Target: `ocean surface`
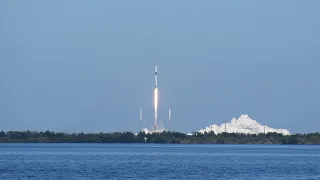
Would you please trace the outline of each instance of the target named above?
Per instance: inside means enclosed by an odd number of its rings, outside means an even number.
[[[294,145],[287,146],[279,145],[169,145],[147,144],[0,144],[0,180],[40,180],[49,179],[56,180],[119,179],[221,179],[257,179],[261,180],[282,179],[294,180],[297,179],[320,179],[320,146]]]

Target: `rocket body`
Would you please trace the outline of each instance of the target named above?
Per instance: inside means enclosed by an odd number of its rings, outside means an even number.
[[[171,130],[171,109],[169,109],[168,112],[168,117],[169,123],[168,121],[169,126],[169,130]]]
[[[157,74],[158,74],[157,70],[157,66],[155,66],[155,88],[157,88],[158,84],[158,83],[157,80],[158,82],[157,78]]]
[[[157,70],[157,66],[155,66],[155,82],[154,97],[154,130],[157,130],[158,116],[158,82],[157,77],[158,73]]]

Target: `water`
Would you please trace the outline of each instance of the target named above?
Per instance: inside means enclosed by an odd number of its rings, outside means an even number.
[[[78,180],[95,179],[257,179],[261,180],[278,179],[320,179],[320,146],[293,146],[271,145],[166,145],[144,144],[0,144],[0,179],[17,180],[15,179],[32,180],[37,180],[50,179],[54,180],[67,179],[76,179]]]

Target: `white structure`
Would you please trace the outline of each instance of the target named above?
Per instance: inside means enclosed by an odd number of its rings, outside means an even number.
[[[263,125],[259,124],[256,120],[251,119],[247,114],[242,114],[238,119],[234,118],[229,122],[221,124],[220,126],[214,124],[209,126],[204,129],[199,130],[198,132],[202,133],[207,132],[212,132],[212,130],[215,134],[224,133],[222,132],[233,133],[237,133],[254,134],[265,133],[274,132],[285,135],[290,135],[290,132],[286,129],[277,129],[273,128]]]
[[[168,112],[168,128],[170,131],[172,127],[171,126],[171,109],[169,109]]]
[[[154,97],[154,131],[158,130],[157,129],[158,123],[157,125],[158,121],[158,87],[157,72],[157,66],[155,66],[155,82]]]
[[[143,116],[142,112],[143,113],[142,109],[140,109],[140,110],[140,126],[142,124]]]

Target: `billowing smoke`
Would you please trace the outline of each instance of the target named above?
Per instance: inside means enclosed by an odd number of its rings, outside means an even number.
[[[247,114],[242,114],[238,119],[234,118],[229,122],[221,124],[220,126],[214,124],[204,129],[199,130],[198,132],[202,133],[207,132],[213,132],[217,134],[225,132],[230,133],[237,133],[254,134],[274,132],[285,135],[290,135],[290,132],[286,129],[277,129],[266,126],[260,124],[255,120],[251,119]]]

